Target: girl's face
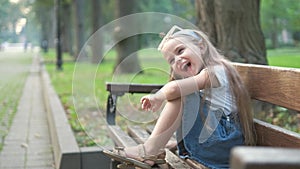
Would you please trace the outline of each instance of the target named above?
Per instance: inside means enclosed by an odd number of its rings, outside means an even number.
[[[164,57],[170,65],[175,75],[181,77],[179,78],[184,78],[193,76],[199,73],[203,68],[203,64],[200,53],[200,48],[195,45],[191,43],[188,44],[180,42],[179,40],[173,39],[169,39],[169,40],[165,42],[164,46],[161,50],[164,56]]]

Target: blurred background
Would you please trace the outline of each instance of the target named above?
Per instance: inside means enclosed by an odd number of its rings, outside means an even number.
[[[78,54],[83,45],[90,36],[102,26],[122,16],[139,12],[159,12],[172,14],[188,20],[207,32],[214,38],[221,35],[217,27],[212,25],[220,24],[235,25],[250,22],[257,22],[257,26],[261,27],[267,48],[276,48],[284,46],[296,46],[300,38],[299,0],[281,0],[277,1],[273,0],[262,0],[257,4],[246,1],[242,1],[234,0],[229,2],[215,1],[215,3],[202,0],[166,0],[162,1],[156,0],[126,0],[124,1],[116,0],[21,0],[1,0],[0,15],[0,42],[4,47],[9,43],[28,43],[28,45],[39,46],[45,49],[54,48],[57,41],[57,24],[59,21],[62,51],[70,53],[75,58]],[[252,17],[246,13],[253,13],[253,19],[257,19],[257,21],[247,21],[247,16]],[[242,32],[234,32],[241,36]],[[239,30],[243,31],[243,27],[239,27]],[[234,20],[232,15],[237,18]],[[239,13],[243,15],[234,15]]]
[[[173,17],[181,18],[208,34],[213,44],[230,60],[236,62],[259,64],[296,68],[300,68],[300,5],[299,0],[233,0],[227,1],[215,0],[82,0],[0,0],[0,39],[2,59],[13,58],[5,52],[9,49],[17,48],[27,55],[31,52],[39,51],[41,57],[44,62],[49,73],[53,84],[63,104],[78,142],[82,147],[96,144],[103,145],[111,144],[105,129],[105,113],[107,93],[105,89],[105,82],[109,81],[139,83],[150,83],[163,84],[168,81],[168,65],[162,61],[162,56],[154,49],[161,39],[157,34],[144,34],[125,38],[114,45],[111,49],[107,50],[108,42],[118,36],[118,32],[126,31],[125,27],[114,27],[111,34],[100,34],[95,48],[88,43],[98,30],[118,19],[127,15],[146,12],[154,12],[169,15],[171,17],[156,18],[170,24],[164,27],[169,28],[175,23],[168,20]],[[297,113],[277,106],[258,103],[255,117],[300,133],[300,118]],[[130,95],[119,101],[119,112],[123,116],[117,117],[117,122],[126,127],[125,119],[135,123],[140,122],[154,122],[158,114],[137,113],[139,105],[138,101],[141,96],[134,98]],[[137,27],[147,25],[147,19],[133,25]],[[152,24],[153,29],[161,25]]]

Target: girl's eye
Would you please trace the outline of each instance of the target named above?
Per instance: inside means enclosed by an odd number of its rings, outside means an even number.
[[[184,50],[184,48],[180,48],[177,50],[177,54],[182,54]]]
[[[173,58],[169,60],[169,64],[173,64],[175,61],[175,59]]]

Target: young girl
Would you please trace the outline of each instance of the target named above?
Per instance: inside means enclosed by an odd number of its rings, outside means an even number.
[[[162,111],[153,131],[150,136],[144,144],[134,147],[127,147],[118,152],[119,155],[137,160],[142,161],[151,166],[156,163],[156,154],[159,154],[175,131],[177,138],[179,154],[182,158],[190,158],[210,168],[229,168],[229,158],[231,148],[238,145],[254,145],[255,141],[253,123],[253,118],[250,109],[250,99],[246,90],[237,72],[230,62],[223,57],[210,42],[204,33],[196,30],[184,29],[174,26],[167,34],[162,41],[158,49],[162,52],[164,57],[171,67],[171,81],[168,83],[156,93],[142,97],[141,102],[141,106],[143,110],[157,111],[165,101],[166,103]]]

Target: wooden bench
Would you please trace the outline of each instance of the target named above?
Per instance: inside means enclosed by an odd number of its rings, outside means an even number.
[[[279,127],[256,119],[254,119],[255,126],[257,134],[257,146],[253,147],[237,147],[232,150],[230,164],[232,169],[277,168],[300,168],[300,134]],[[300,88],[300,69],[284,68],[247,64],[242,64],[234,63],[243,80],[250,94],[252,99],[268,102],[280,106],[300,112],[300,98],[299,94]],[[139,144],[144,142],[151,132],[151,129],[143,128],[139,126],[128,126],[126,133],[115,123],[117,99],[126,93],[149,93],[154,92],[162,87],[162,85],[142,84],[133,84],[107,83],[107,91],[110,92],[107,102],[107,121],[110,135],[117,146],[130,146]],[[191,160],[181,160],[175,152],[166,150],[166,160],[169,166],[161,166],[161,168],[200,168],[199,164]]]

